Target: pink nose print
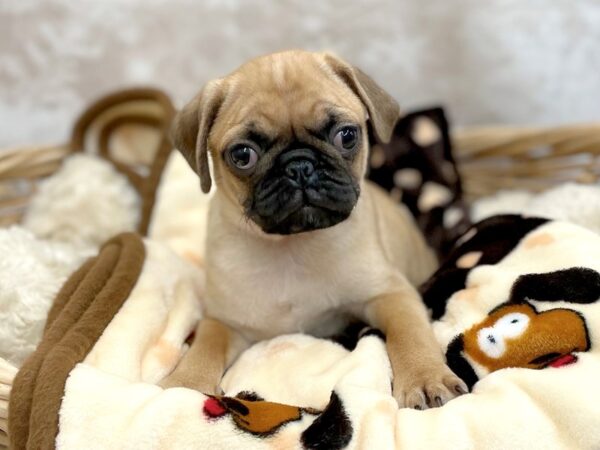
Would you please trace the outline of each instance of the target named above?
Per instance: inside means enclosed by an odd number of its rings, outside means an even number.
[[[227,411],[223,404],[217,399],[210,396],[204,403],[203,407],[203,411],[205,415],[209,418],[217,418],[225,415]]]

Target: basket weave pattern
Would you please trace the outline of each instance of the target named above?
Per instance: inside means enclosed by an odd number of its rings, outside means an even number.
[[[67,146],[47,146],[45,147],[28,147],[0,151],[0,226],[4,227],[19,223],[31,197],[35,193],[37,184],[40,180],[53,174],[60,166],[64,158],[68,156],[71,152]]]
[[[553,187],[560,183],[571,181],[583,183],[595,183],[600,177],[600,124],[591,124],[549,128],[476,128],[463,130],[455,133],[453,139],[457,162],[462,176],[464,189],[468,199],[472,199],[491,194],[503,189],[526,189],[532,191],[540,191]]]

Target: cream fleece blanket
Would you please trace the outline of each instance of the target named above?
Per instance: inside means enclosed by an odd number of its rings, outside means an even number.
[[[465,285],[446,298],[435,327],[441,346],[454,361],[453,368],[473,386],[472,392],[436,409],[424,411],[398,409],[390,393],[390,368],[383,342],[376,332],[366,332],[351,352],[332,342],[301,335],[284,336],[252,346],[228,371],[221,385],[227,397],[213,397],[185,388],[162,389],[155,384],[174,367],[185,350],[186,341],[201,313],[202,273],[162,244],[127,234],[105,246],[94,264],[75,274],[58,297],[41,348],[22,369],[14,383],[10,427],[14,448],[106,449],[243,448],[391,448],[477,448],[496,449],[537,447],[548,449],[598,448],[600,407],[600,353],[597,348],[600,337],[600,236],[575,225],[506,215],[501,221],[479,225],[456,251],[452,266],[444,266],[426,287],[429,301],[440,294],[435,285],[455,269],[467,270]],[[83,295],[86,285],[103,276],[103,287],[92,295]],[[485,238],[491,232],[510,236],[503,248]],[[118,305],[105,289],[128,293]],[[72,355],[70,342],[84,342],[88,348],[76,345],[77,355]],[[29,426],[12,428],[14,424],[27,422]],[[74,321],[73,310],[79,311],[79,319]],[[67,327],[62,338],[55,335]],[[65,301],[65,289],[72,294]]]

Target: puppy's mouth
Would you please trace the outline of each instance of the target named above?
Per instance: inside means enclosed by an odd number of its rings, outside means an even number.
[[[246,207],[247,215],[265,232],[271,234],[293,234],[331,227],[347,219],[357,202],[359,194],[359,186],[345,168],[329,155],[323,154],[318,155],[308,149],[300,149],[286,152],[257,184],[254,189],[252,199]]]

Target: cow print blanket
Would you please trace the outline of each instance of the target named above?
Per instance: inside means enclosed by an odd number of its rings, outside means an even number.
[[[130,234],[113,239],[66,283],[52,308],[42,343],[20,370],[13,384],[10,405],[9,434],[13,448],[110,449],[126,448],[363,449],[464,448],[508,449],[529,448],[532,442],[544,449],[598,448],[600,407],[600,236],[574,224],[521,216],[495,216],[471,227],[458,241],[447,261],[421,289],[433,316],[435,333],[451,368],[467,382],[472,391],[439,408],[422,411],[398,409],[390,391],[391,370],[380,333],[365,329],[350,350],[335,342],[302,335],[283,336],[250,347],[226,373],[221,384],[223,395],[214,396],[183,388],[161,389],[158,382],[176,365],[200,313],[197,298],[203,284],[199,273],[162,244]]]

